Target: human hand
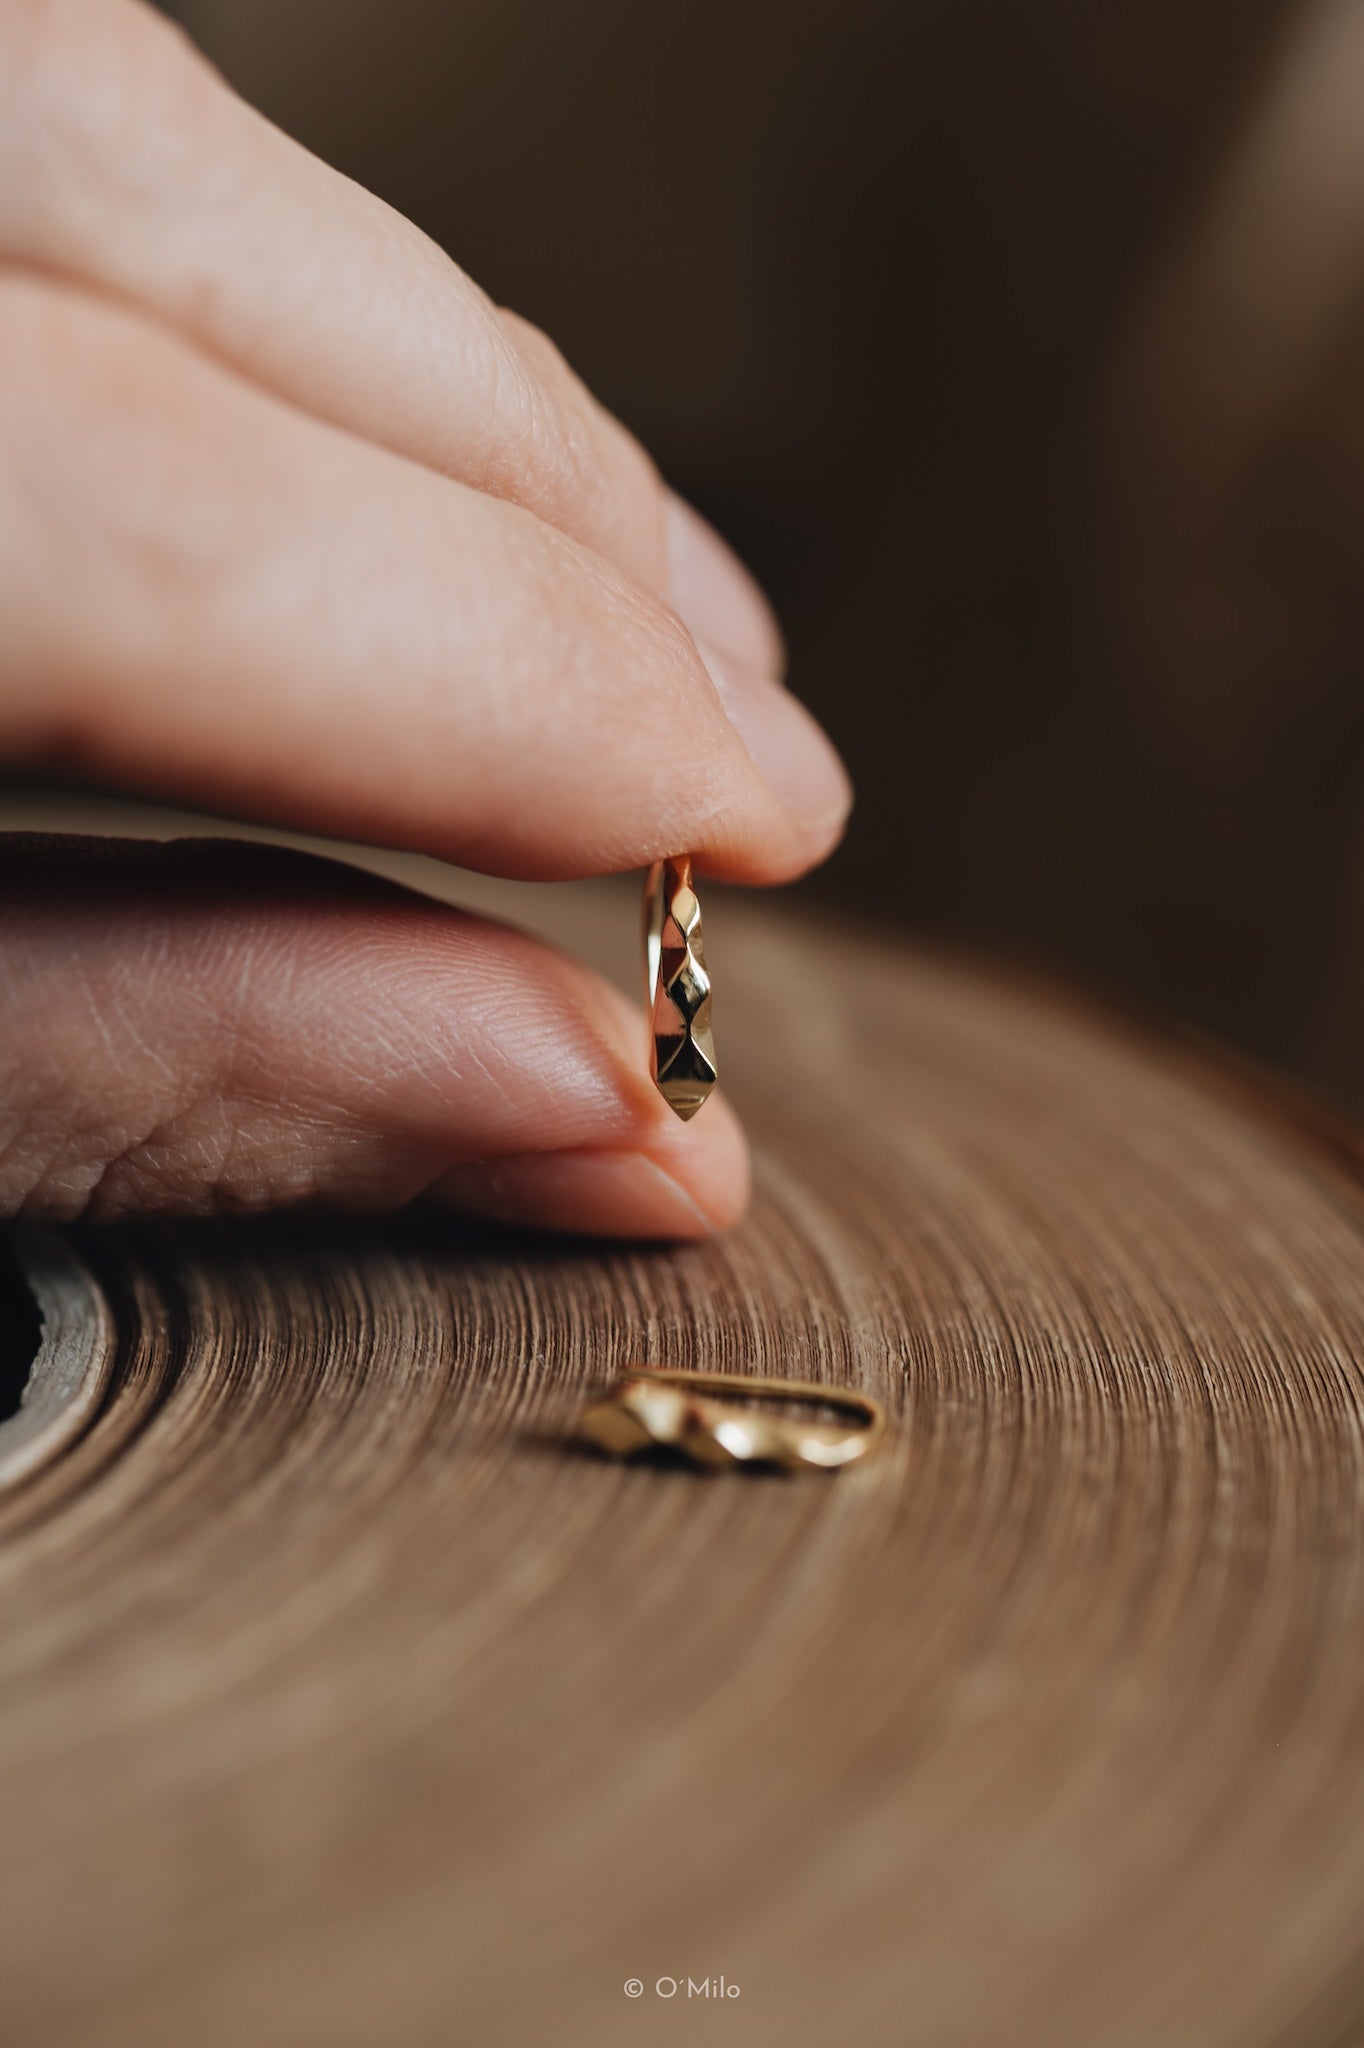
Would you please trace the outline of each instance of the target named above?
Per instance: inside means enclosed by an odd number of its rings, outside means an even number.
[[[316,831],[414,849],[500,874],[550,878],[616,871],[687,850],[707,873],[759,884],[791,878],[831,850],[848,808],[847,780],[828,742],[777,679],[781,646],[762,598],[722,542],[665,490],[644,451],[589,396],[544,337],[488,299],[413,225],[305,152],[238,100],[177,32],[137,0],[8,0],[0,21],[0,757]],[[386,1207],[423,1191],[538,1225],[636,1234],[694,1235],[733,1219],[747,1194],[743,1138],[721,1098],[683,1129],[644,1077],[640,1019],[586,969],[525,937],[302,857],[192,844],[154,850],[12,841],[0,896],[0,1211],[47,1216],[258,1207],[301,1198]]]

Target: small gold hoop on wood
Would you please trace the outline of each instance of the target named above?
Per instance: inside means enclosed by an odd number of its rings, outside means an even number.
[[[885,1429],[881,1405],[869,1395],[810,1382],[630,1366],[612,1389],[586,1406],[579,1421],[579,1436],[606,1454],[623,1457],[652,1448],[668,1447],[709,1470],[757,1463],[792,1470],[836,1471],[865,1458],[878,1447]],[[749,1403],[767,1401],[832,1412],[838,1419],[763,1413]]]

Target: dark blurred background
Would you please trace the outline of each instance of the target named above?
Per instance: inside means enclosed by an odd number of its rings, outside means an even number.
[[[792,648],[792,680],[844,746],[860,790],[851,837],[816,889],[846,906],[1052,968],[1235,1040],[1364,1106],[1364,808],[1364,7],[1356,0],[1158,0],[1116,9],[1084,0],[272,0],[183,0],[177,14],[237,87],[289,131],[419,222],[499,300],[532,317],[747,556],[775,598]]]

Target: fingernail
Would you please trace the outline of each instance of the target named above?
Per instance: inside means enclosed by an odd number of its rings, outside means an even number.
[[[682,500],[668,492],[665,503],[670,603],[692,635],[728,652],[741,663],[760,672],[780,676],[785,666],[785,650],[772,611],[755,580],[713,528]]]
[[[842,823],[851,808],[852,786],[840,758],[820,726],[793,695],[781,685],[699,643],[698,649],[726,712],[743,741],[756,767],[787,808],[811,830],[825,832]]]
[[[713,1217],[656,1162],[642,1153],[603,1149],[526,1154],[464,1164],[447,1172],[430,1192],[462,1211],[525,1227],[625,1238],[693,1239],[711,1235],[728,1219]]]

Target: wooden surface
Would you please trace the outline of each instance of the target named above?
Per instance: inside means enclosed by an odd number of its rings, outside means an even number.
[[[759,1196],[751,1221],[721,1243],[672,1252],[473,1236],[448,1218],[116,1229],[82,1239],[120,1333],[114,1382],[82,1440],[0,1499],[0,1958],[7,2048],[486,2048],[569,2048],[719,2038],[755,2047],[1344,2048],[1364,2032],[1364,1210],[1351,1155],[1271,1100],[1057,1002],[923,957],[723,900],[707,913],[721,1060],[757,1140]],[[599,1461],[564,1440],[580,1396],[628,1357],[857,1384],[885,1399],[891,1440],[878,1463],[836,1479],[717,1478]],[[568,936],[619,958],[621,905],[591,898]],[[685,1987],[722,1974],[740,1993],[717,2012]]]

